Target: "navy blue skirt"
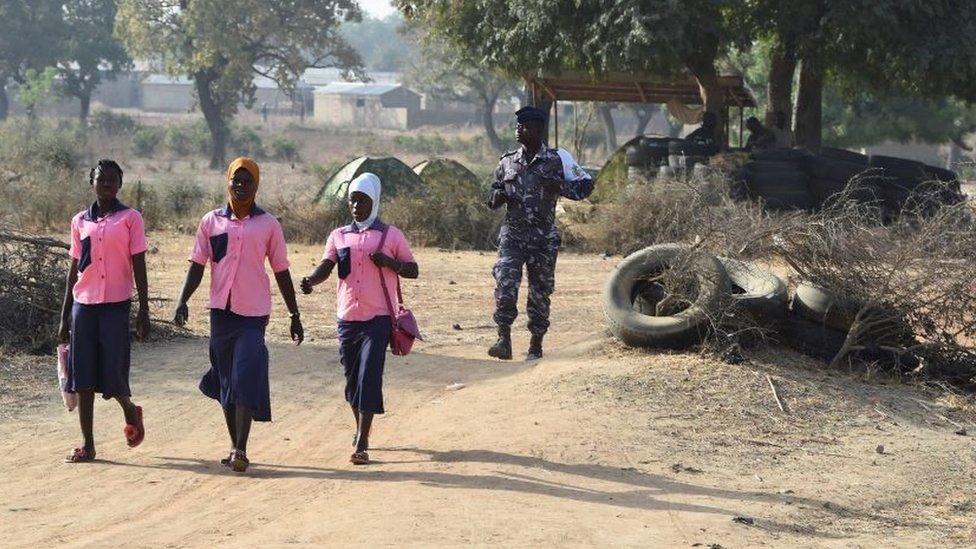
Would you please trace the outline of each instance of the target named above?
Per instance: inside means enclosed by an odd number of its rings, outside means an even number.
[[[211,367],[200,381],[199,388],[204,395],[219,401],[224,408],[242,405],[251,410],[254,421],[271,421],[269,378],[269,356],[265,341],[265,332],[268,316],[252,317],[238,315],[228,310],[210,309],[211,334],[209,347]]]
[[[392,329],[391,318],[385,315],[376,317],[367,321],[350,321],[338,320],[339,355],[346,379],[345,396],[348,403],[362,412],[378,414],[384,413],[382,389],[382,380],[385,362],[386,350],[389,345]]]
[[[67,370],[67,390],[72,392],[85,391],[94,391],[102,394],[105,399],[131,396],[129,384],[130,356],[130,319],[131,301],[89,305],[74,302],[72,309],[69,356],[69,366]]]

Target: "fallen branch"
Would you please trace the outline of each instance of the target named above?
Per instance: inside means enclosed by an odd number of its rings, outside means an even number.
[[[777,392],[776,388],[770,375],[766,373],[766,379],[771,389],[774,398],[779,408],[783,413],[787,413],[781,400]]]

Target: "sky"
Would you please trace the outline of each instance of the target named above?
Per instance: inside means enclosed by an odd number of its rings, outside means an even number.
[[[383,18],[395,12],[396,10],[391,4],[389,0],[359,0],[359,4],[365,14],[367,14],[377,18]]]

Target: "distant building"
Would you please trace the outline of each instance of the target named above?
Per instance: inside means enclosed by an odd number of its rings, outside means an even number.
[[[314,118],[317,122],[337,126],[354,126],[366,128],[391,129],[410,129],[415,126],[415,119],[421,108],[421,95],[400,85],[394,84],[334,82],[314,90]]]

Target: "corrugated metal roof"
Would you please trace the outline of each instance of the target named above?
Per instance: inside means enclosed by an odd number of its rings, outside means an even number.
[[[369,96],[375,96],[382,95],[402,87],[401,85],[392,84],[358,83],[344,82],[334,82],[327,85],[316,88],[316,93],[342,95]]]

